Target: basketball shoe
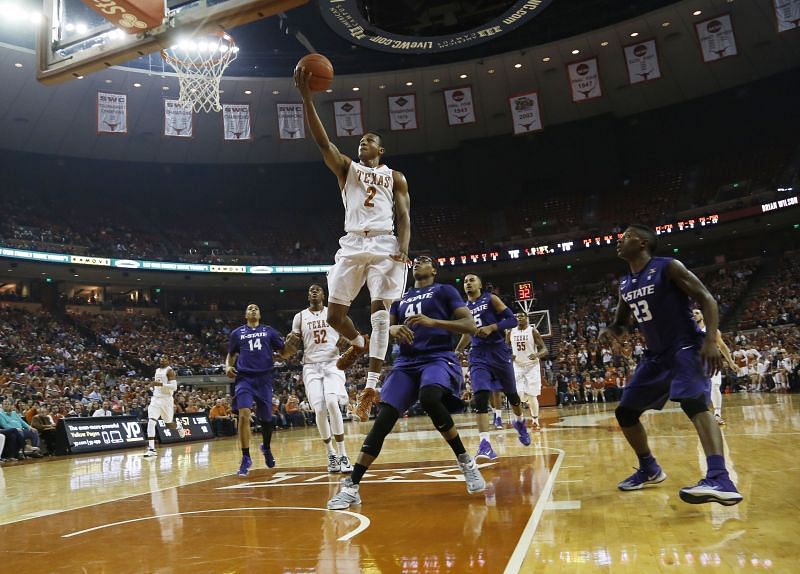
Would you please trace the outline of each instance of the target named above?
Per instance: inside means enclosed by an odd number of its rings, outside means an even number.
[[[660,466],[656,465],[655,469],[651,473],[642,469],[638,469],[630,476],[618,484],[618,488],[623,491],[641,490],[647,484],[656,484],[662,482],[668,477]]]
[[[717,414],[713,415],[715,416],[715,419],[719,426],[723,426],[727,424],[726,423],[722,418],[721,415],[717,413]]]
[[[359,493],[359,485],[353,483],[349,477],[342,480],[341,483],[340,491],[327,502],[327,508],[331,510],[346,510],[350,505],[357,504],[361,504],[361,501]]]
[[[157,451],[154,449],[150,449],[148,448],[146,452],[143,456],[146,458],[152,458],[157,457]]]
[[[458,456],[458,464],[464,476],[467,489],[469,494],[480,492],[486,489],[486,483],[479,470],[476,463],[466,452]]]
[[[337,473],[341,472],[341,467],[340,462],[338,458],[335,454],[328,454],[328,462],[327,469],[329,473]]]
[[[250,456],[243,455],[239,469],[236,475],[240,477],[245,477],[248,475],[250,467],[252,466],[252,461]]]
[[[353,470],[353,466],[350,462],[348,457],[346,455],[342,455],[339,459],[340,467],[340,473],[351,473]]]
[[[479,447],[475,459],[476,461],[482,459],[489,460],[493,460],[497,458],[497,455],[493,449],[491,443],[483,438],[479,443]]]
[[[532,420],[532,430],[537,431],[541,431],[541,428],[538,417],[534,417]]]
[[[733,483],[725,473],[724,475],[713,478],[707,477],[700,480],[696,485],[682,488],[679,492],[679,496],[685,502],[692,504],[700,504],[710,502],[714,502],[726,506],[731,506],[739,503],[744,499],[738,491]]]
[[[361,422],[368,422],[372,406],[380,400],[380,396],[377,389],[366,387],[359,394],[357,398],[357,405],[354,413],[356,417],[358,417]]]
[[[504,428],[501,416],[494,416],[493,420],[493,424],[495,428],[496,429],[501,430]]]
[[[512,422],[512,426],[516,429],[519,434],[518,438],[521,444],[528,447],[531,443],[531,438],[526,426],[525,420],[523,419],[521,420],[516,420]]]
[[[364,346],[360,347],[352,345],[340,356],[336,363],[336,367],[341,370],[346,370],[350,368],[360,356],[367,353],[369,349],[369,335],[363,335],[364,341]]]
[[[275,467],[276,462],[272,453],[270,449],[265,449],[263,442],[260,446],[260,449],[265,458],[266,467],[271,468]]]

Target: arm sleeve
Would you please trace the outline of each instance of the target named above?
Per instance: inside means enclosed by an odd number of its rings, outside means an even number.
[[[501,319],[497,324],[498,330],[504,329],[510,329],[517,326],[518,322],[513,312],[510,308],[506,307],[500,315]]]
[[[292,326],[292,332],[301,335],[301,324],[302,320],[301,317],[302,313],[298,313],[294,316]]]
[[[239,348],[238,329],[234,329],[231,333],[229,339],[228,350],[228,354],[232,355],[238,352]]]

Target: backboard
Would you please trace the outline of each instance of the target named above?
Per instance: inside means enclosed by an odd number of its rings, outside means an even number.
[[[167,0],[167,15],[162,26],[137,35],[132,35],[119,30],[79,0],[43,0],[42,23],[38,31],[37,48],[39,63],[37,79],[44,84],[56,84],[83,76],[102,69],[134,60],[177,43],[181,38],[210,31],[228,31],[238,26],[283,12],[307,3],[309,0]]]

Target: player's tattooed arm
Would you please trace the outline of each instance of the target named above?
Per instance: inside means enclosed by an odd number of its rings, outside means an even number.
[[[340,188],[344,187],[348,171],[352,160],[340,152],[336,146],[331,142],[316,110],[311,92],[309,88],[309,80],[312,74],[304,68],[295,70],[294,79],[297,88],[301,95],[304,104],[307,120],[312,137],[322,153],[324,162],[339,180]]]
[[[406,263],[408,260],[408,254],[410,239],[410,198],[407,181],[404,175],[398,171],[393,171],[393,178],[394,182],[393,189],[396,233],[398,242],[398,253],[391,255],[393,259]]]

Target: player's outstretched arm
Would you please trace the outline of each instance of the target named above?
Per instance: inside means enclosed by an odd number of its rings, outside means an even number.
[[[454,333],[458,333],[466,336],[475,334],[478,331],[471,313],[466,307],[458,307],[453,312],[453,318],[449,320],[434,319],[421,314],[412,316],[406,319],[404,325],[410,328],[416,325],[431,328],[440,328]]]
[[[407,262],[410,239],[410,198],[407,181],[404,175],[398,171],[393,171],[393,181],[394,179],[393,191],[396,233],[398,242],[399,250],[397,254],[392,255],[392,258],[398,261]]]
[[[707,334],[717,333],[719,324],[718,307],[716,301],[701,281],[679,261],[673,259],[667,267],[667,276],[675,285],[689,297],[700,304],[706,326]],[[700,353],[706,364],[707,373],[710,377],[722,369],[722,355],[717,345],[717,337],[713,336],[706,336]]]
[[[295,70],[294,78],[295,84],[302,97],[309,127],[312,137],[322,153],[324,162],[337,177],[340,184],[340,188],[344,186],[348,171],[352,160],[340,152],[336,146],[331,142],[315,108],[312,94],[309,87],[309,81],[312,74],[303,67]]]
[[[720,331],[717,329],[717,344],[720,351],[731,369],[736,370],[736,365],[731,354],[731,352],[728,346],[725,342]]]
[[[296,354],[297,354],[300,341],[300,337],[294,332],[290,332],[286,337],[284,343],[284,347],[280,350],[279,355],[284,359],[288,359]]]

